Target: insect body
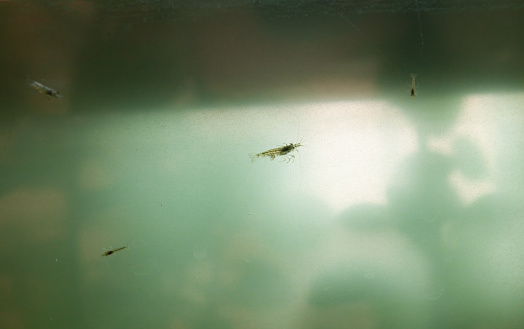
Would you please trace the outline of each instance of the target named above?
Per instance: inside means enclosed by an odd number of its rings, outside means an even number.
[[[28,84],[30,84],[30,86],[37,90],[39,92],[49,97],[49,98],[53,97],[58,99],[62,98],[62,94],[61,96],[59,92],[42,84],[36,81],[32,81]]]
[[[125,247],[121,247],[116,249],[109,250],[103,253],[101,256],[108,256],[114,253],[123,249],[127,248],[127,246],[123,246]]]
[[[410,74],[412,80],[411,83],[411,92],[410,90],[411,95],[411,99],[414,100],[416,95],[416,93],[415,80],[417,75],[412,73],[413,74]]]
[[[295,144],[291,143],[290,143],[278,148],[274,148],[257,154],[250,154],[251,160],[252,162],[256,160],[257,158],[262,157],[267,157],[271,158],[271,160],[275,159],[275,157],[280,156],[285,156],[283,160],[281,161],[285,161],[288,162],[295,158],[295,156],[291,154],[289,154],[297,148],[303,146],[300,142]]]

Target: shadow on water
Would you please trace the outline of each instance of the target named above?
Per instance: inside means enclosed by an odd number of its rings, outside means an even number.
[[[463,203],[450,178],[457,173],[470,179],[479,180],[486,179],[488,174],[487,163],[476,143],[465,137],[455,138],[450,155],[429,149],[429,137],[444,135],[452,126],[460,105],[458,97],[448,102],[435,102],[440,105],[446,105],[448,109],[426,108],[417,108],[415,112],[406,107],[405,111],[417,129],[419,149],[401,164],[388,188],[386,205],[366,203],[354,206],[343,212],[340,218],[348,233],[374,241],[370,247],[387,246],[392,242],[384,241],[394,235],[405,242],[409,251],[417,255],[423,265],[423,274],[412,274],[419,270],[411,263],[399,263],[395,260],[366,257],[342,263],[336,268],[319,276],[310,291],[309,328],[316,328],[314,319],[327,319],[340,318],[331,327],[336,328],[348,318],[339,314],[352,314],[350,318],[356,326],[367,326],[379,328],[473,328],[482,323],[503,324],[508,327],[514,327],[514,321],[522,323],[523,319],[518,313],[504,309],[501,314],[497,314],[512,297],[501,297],[502,304],[498,306],[482,286],[488,273],[474,272],[479,269],[477,262],[486,263],[486,246],[494,235],[500,236],[506,224],[511,223],[508,215],[501,217],[499,208],[518,210],[499,194],[492,193],[479,198],[471,204]],[[411,255],[398,255],[401,249],[391,258],[408,259]]]

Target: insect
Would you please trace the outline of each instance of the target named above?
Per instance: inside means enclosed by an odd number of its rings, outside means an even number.
[[[375,50],[380,56],[384,62],[390,66],[394,67],[398,72],[397,66],[388,59],[387,53],[382,52],[381,48],[376,44],[375,44],[373,40],[368,37],[369,36],[347,17],[340,13],[341,18],[350,24],[354,30],[360,34],[362,38],[366,40],[369,46]],[[415,0],[415,8],[417,16],[418,24],[420,39],[420,43],[419,52],[420,58],[419,62],[421,66],[423,62],[424,52],[424,36],[423,32],[421,14],[420,15],[421,10],[419,7],[418,0]],[[411,89],[410,91],[411,99],[414,100],[416,96],[416,92],[415,79],[417,75],[412,73],[410,75],[412,80],[411,83]],[[402,69],[402,75],[404,72]]]
[[[49,97],[49,98],[53,97],[58,99],[62,98],[62,94],[61,96],[59,92],[42,84],[36,81],[32,81],[28,84],[42,94],[43,94]]]
[[[295,156],[291,154],[289,154],[297,148],[304,145],[300,142],[295,144],[291,143],[287,144],[281,147],[275,148],[256,154],[250,154],[251,161],[254,162],[257,158],[262,157],[267,157],[271,158],[271,160],[275,159],[275,157],[280,156],[285,156],[283,160],[281,161],[285,161],[288,162],[292,160],[294,160]]]
[[[416,95],[416,91],[415,80],[417,75],[413,73],[411,74],[410,75],[412,80],[411,83],[411,92],[410,90],[411,95],[411,99],[414,100]]]
[[[125,247],[121,247],[116,249],[109,250],[103,253],[101,256],[107,256],[111,255],[116,252],[124,249],[128,247],[127,246],[123,246]]]

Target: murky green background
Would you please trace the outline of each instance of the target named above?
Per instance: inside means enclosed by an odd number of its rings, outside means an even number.
[[[0,329],[41,328],[113,329],[118,328],[192,329],[469,328],[524,328],[524,168],[524,5],[509,1],[371,1],[367,2],[303,1],[11,1],[0,1]],[[249,155],[298,141],[304,144],[286,158],[250,160]],[[61,92],[62,99],[49,98],[29,86],[32,79]],[[417,73],[415,100],[410,99],[411,73]],[[124,246],[128,247],[103,258],[104,252]]]

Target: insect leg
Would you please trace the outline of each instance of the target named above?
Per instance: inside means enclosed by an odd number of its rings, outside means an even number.
[[[284,162],[289,163],[292,159],[294,163],[295,157],[295,156],[291,154],[290,154],[284,157],[283,158],[281,161],[282,162]]]

